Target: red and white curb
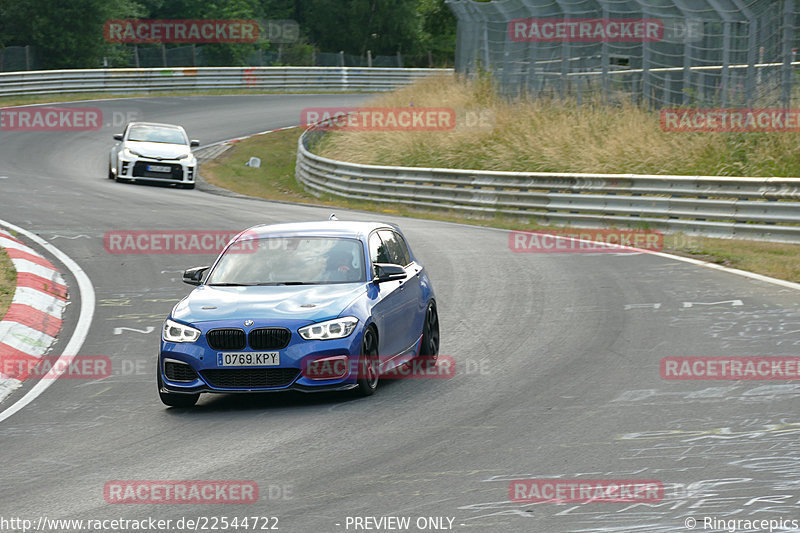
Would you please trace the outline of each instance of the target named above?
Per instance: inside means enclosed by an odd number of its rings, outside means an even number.
[[[0,229],[0,245],[9,256],[17,272],[17,283],[10,307],[0,322],[0,401],[14,390],[20,386],[22,382],[3,373],[9,369],[4,364],[32,366],[46,353],[54,342],[62,324],[62,316],[67,303],[67,291],[66,284],[59,270],[48,260],[4,230]]]

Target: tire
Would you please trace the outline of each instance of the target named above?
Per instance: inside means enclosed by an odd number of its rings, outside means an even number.
[[[108,174],[108,179],[115,179],[115,176],[111,168],[110,164],[109,163]]]
[[[157,379],[159,396],[163,404],[173,407],[191,407],[195,405],[198,400],[200,395],[199,393],[193,394],[178,394],[162,392],[162,387],[163,383],[160,372],[159,370]]]
[[[130,180],[116,176],[115,178],[116,182],[121,183],[128,183]]]
[[[195,184],[193,183],[190,183],[186,184],[179,184],[179,188],[186,189],[193,189],[195,188]]]
[[[377,335],[374,329],[371,327],[365,330],[358,366],[357,386],[352,392],[357,396],[361,397],[373,395],[377,387],[379,378],[378,341]]]
[[[428,305],[426,312],[423,328],[422,341],[420,351],[420,356],[425,358],[431,364],[435,362],[438,356],[440,337],[438,315],[435,302],[431,301]]]

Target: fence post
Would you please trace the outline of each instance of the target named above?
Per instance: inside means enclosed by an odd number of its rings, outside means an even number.
[[[602,90],[602,101],[604,105],[607,105],[609,101],[609,71],[610,67],[609,60],[609,49],[607,41],[604,39],[601,45],[601,52]],[[602,4],[602,16],[603,20],[608,20],[609,16],[608,6],[604,1]]]
[[[683,75],[682,90],[683,94],[682,103],[685,106],[690,103],[690,96],[689,92],[692,86],[691,81],[691,75],[692,45],[688,27],[689,23],[688,19],[684,18],[685,32],[684,37],[685,41],[684,46]]]
[[[339,65],[340,67],[344,67],[345,65],[344,57],[344,53],[345,52],[341,51],[339,53]]]
[[[402,56],[400,50],[398,50],[397,53],[397,66],[398,68],[402,68],[403,66]]]
[[[134,52],[134,64],[136,68],[140,68],[140,62],[138,52],[138,45],[134,44],[133,48]]]
[[[28,71],[31,70],[30,65],[30,60],[29,45],[24,46],[25,55],[25,66],[27,67],[24,69]]]
[[[782,97],[781,102],[783,107],[787,109],[791,107],[792,71],[791,59],[792,59],[794,11],[794,0],[784,0],[782,58],[782,78],[781,82],[782,88]]]
[[[650,76],[649,72],[650,64],[650,44],[646,41],[642,41],[642,64],[641,81],[642,103],[652,110],[653,103],[647,93],[650,82]]]
[[[372,57],[371,50],[367,50],[367,65],[368,67],[372,67],[373,65],[373,61]]]
[[[722,74],[721,72],[722,96],[722,107],[728,107],[729,103],[730,68],[731,28],[731,23],[726,20],[723,24]]]
[[[665,72],[664,82],[663,97],[662,106],[670,106],[672,102],[672,87],[671,89],[672,81],[672,77],[670,71]]]
[[[746,105],[752,108],[754,101],[756,69],[756,53],[758,46],[757,36],[758,22],[756,18],[749,19],[750,30],[748,40],[749,44],[748,51],[748,64],[745,82],[746,88]]]

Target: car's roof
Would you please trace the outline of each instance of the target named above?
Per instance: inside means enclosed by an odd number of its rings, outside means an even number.
[[[142,122],[136,121],[129,124],[131,126],[136,126],[140,125],[147,126],[152,126],[182,130],[183,128],[178,125],[162,123],[148,122]]]
[[[251,227],[243,232],[250,238],[302,236],[339,237],[362,238],[375,229],[398,229],[395,225],[386,223],[336,220],[274,224],[268,225],[264,224]]]

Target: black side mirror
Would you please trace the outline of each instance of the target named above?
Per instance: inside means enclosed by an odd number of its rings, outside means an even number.
[[[374,266],[375,277],[373,279],[373,283],[377,284],[390,281],[405,279],[408,276],[405,270],[401,265],[386,263],[375,263]]]
[[[118,141],[122,141],[123,139],[123,134],[115,134],[113,137],[114,139]]]
[[[188,269],[183,272],[183,276],[182,281],[185,283],[196,286],[201,284],[203,276],[210,266],[202,266]]]
[[[196,147],[200,146],[200,142],[197,140],[191,140],[190,143],[190,147]]]

